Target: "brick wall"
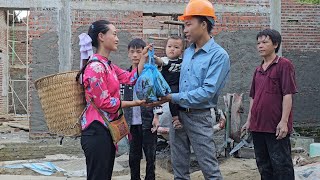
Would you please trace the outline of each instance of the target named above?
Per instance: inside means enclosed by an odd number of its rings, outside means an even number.
[[[270,14],[259,10],[265,8],[270,8],[269,4],[269,0],[251,1],[253,0],[215,0],[210,2],[212,2],[214,6],[217,5],[222,6],[220,5],[231,7],[244,6],[244,5],[255,10],[254,11],[242,12],[234,12],[226,8],[216,13],[217,18],[215,26],[213,30],[213,35],[217,35],[222,32],[233,32],[241,30],[261,30],[269,27],[270,23]],[[158,21],[171,20],[171,17],[152,17],[148,16],[144,18],[143,26],[144,30],[144,37],[147,41],[149,36],[155,36],[166,37],[168,33],[168,25],[162,24]],[[177,26],[171,25],[172,33],[173,34],[177,33]],[[163,46],[165,45],[164,41],[153,41],[159,45],[157,46]],[[187,3],[185,1],[163,1],[166,2]],[[158,53],[160,54],[164,54],[164,51],[159,50]],[[182,13],[184,10],[180,10],[176,13]],[[145,1],[150,3],[155,1]]]
[[[176,25],[170,25],[169,29],[169,25],[160,23],[159,21],[165,21],[172,20],[170,16],[157,16],[159,17],[144,16],[143,19],[143,29],[144,33],[143,34],[143,38],[146,42],[150,43],[154,43],[156,47],[165,47],[166,40],[155,40],[148,38],[152,36],[155,37],[167,38],[169,33],[170,34],[177,34],[178,32],[178,26]],[[155,55],[159,56],[165,56],[165,51],[162,49],[156,49]]]
[[[14,28],[10,30],[10,39],[15,41],[17,42],[12,42],[11,41],[10,46],[14,48],[15,52],[16,53],[11,56],[15,56],[12,58],[10,55],[10,62],[14,64],[17,64],[22,65],[23,62],[25,65],[26,59],[26,50],[27,43],[26,45],[27,35],[27,28],[25,23],[21,22],[22,23],[16,23]],[[11,48],[10,51],[12,51]],[[19,59],[20,57],[20,61]]]
[[[294,0],[282,0],[282,16],[281,21],[282,25],[283,45],[283,49],[286,51],[294,50],[305,51],[311,51],[320,50],[320,5],[316,5],[304,4],[299,3]]]
[[[79,41],[78,36],[82,33],[87,33],[89,28],[90,24],[97,20],[107,20],[111,22],[115,25],[118,30],[118,36],[120,40],[118,48],[117,53],[111,53],[110,59],[123,68],[127,68],[130,64],[127,57],[127,46],[132,38],[138,38],[143,36],[143,11],[93,11],[73,10],[71,18],[72,22],[72,50],[73,62],[72,69],[79,69],[80,56],[79,49]]]
[[[88,29],[90,24],[95,21],[97,20],[104,19],[111,21],[120,31],[126,31],[131,33],[133,37],[141,37],[143,33],[142,28],[143,23],[142,12],[134,11],[91,11],[73,10],[72,13],[72,32],[74,32],[79,28],[84,26]]]
[[[31,39],[29,40],[32,40],[34,38],[41,38],[41,35],[47,32],[53,32],[58,31],[58,26],[57,22],[58,14],[57,8],[32,8],[30,9],[29,22],[29,36]]]
[[[6,102],[6,97],[2,96],[3,84],[4,67],[3,64],[6,59],[5,58],[7,46],[6,41],[7,37],[6,24],[6,14],[4,10],[0,10],[0,49],[2,52],[0,59],[0,98],[0,113],[6,111],[6,106],[5,108]]]
[[[6,23],[6,11],[2,10],[0,10],[0,50],[5,51],[6,49],[6,33],[7,35],[6,28],[7,24]]]

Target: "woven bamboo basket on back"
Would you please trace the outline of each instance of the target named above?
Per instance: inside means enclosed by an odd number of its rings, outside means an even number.
[[[35,81],[35,86],[39,94],[40,100],[50,134],[51,133],[64,136],[79,136],[81,132],[81,127],[80,123],[79,118],[85,106],[83,97],[84,93],[82,88],[80,84],[74,79],[79,71],[71,71],[73,72],[68,72],[56,74],[44,77],[39,79]]]

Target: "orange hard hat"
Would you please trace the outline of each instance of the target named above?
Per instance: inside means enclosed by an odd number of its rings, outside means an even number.
[[[215,20],[216,20],[215,11],[213,6],[211,2],[207,0],[190,0],[186,7],[183,15],[178,17],[178,19],[182,21],[187,19],[188,17],[195,16],[202,16],[211,17]]]

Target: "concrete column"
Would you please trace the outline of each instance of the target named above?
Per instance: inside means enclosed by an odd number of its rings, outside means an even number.
[[[59,10],[59,60],[60,63],[59,66],[59,72],[61,72],[70,71],[72,66],[71,53],[71,10],[70,1],[68,0],[61,0],[61,4],[62,4],[61,8]]]
[[[271,28],[276,30],[280,32],[281,35],[281,0],[270,0],[270,9],[271,7],[270,16],[270,26]],[[280,56],[282,56],[282,47],[280,47],[278,54]]]

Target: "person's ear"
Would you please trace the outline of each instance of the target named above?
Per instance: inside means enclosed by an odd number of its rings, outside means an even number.
[[[206,30],[207,28],[207,22],[203,21],[202,20],[201,26],[203,30]]]
[[[104,42],[104,34],[100,32],[98,35],[98,38],[100,42]]]
[[[275,51],[278,47],[280,45],[278,44],[280,43],[275,43],[274,46]]]

